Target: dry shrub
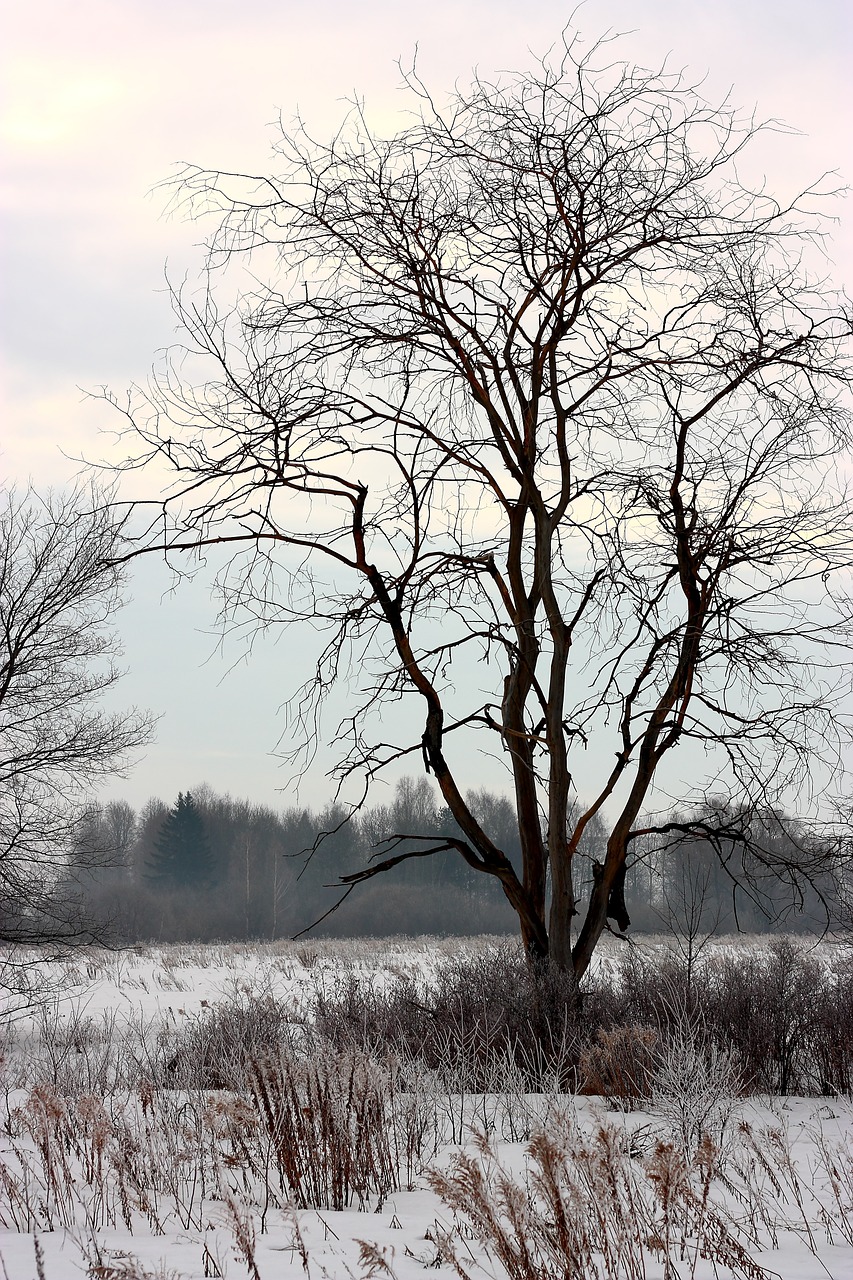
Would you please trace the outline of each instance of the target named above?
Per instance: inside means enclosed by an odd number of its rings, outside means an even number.
[[[706,952],[690,967],[668,950],[644,956],[632,948],[615,970],[590,977],[579,1001],[571,979],[554,970],[533,970],[518,947],[506,945],[445,962],[430,980],[401,975],[386,983],[353,973],[342,983],[318,991],[313,1014],[318,1030],[341,1049],[352,1045],[378,1057],[389,1051],[438,1073],[448,1092],[488,1092],[507,1069],[523,1077],[528,1092],[581,1089],[611,1097],[623,1106],[650,1095],[650,1041],[680,1041],[685,1021],[701,1023],[704,1058],[709,1061],[731,1052],[737,1059],[740,1093],[848,1094],[853,1088],[853,962],[846,948],[833,966],[820,965],[801,943],[782,936],[751,952],[723,955]]]
[[[162,1039],[156,1081],[158,1085],[182,1090],[215,1089],[241,1090],[247,1088],[251,1064],[261,1058],[275,1053],[280,1045],[300,1030],[293,1026],[292,1016],[281,1002],[267,994],[261,995],[246,993],[191,1016],[181,1030]]]
[[[594,1042],[582,1052],[579,1067],[582,1093],[603,1096],[625,1110],[631,1110],[651,1096],[653,1078],[658,1059],[659,1038],[657,1032],[649,1027],[630,1025],[609,1030],[599,1029]]]
[[[853,1076],[853,982],[849,962],[829,968],[820,964],[803,944],[785,937],[772,939],[760,952],[718,958],[704,969],[702,1006],[710,1033],[717,1042],[735,1048],[742,1064],[747,1088],[749,1092],[811,1096],[848,1092]]]
[[[853,1093],[853,953],[841,956],[825,977],[813,1011],[814,1030],[811,1040],[811,1064],[821,1095],[849,1096]]]
[[[668,952],[644,956],[633,948],[610,978],[598,978],[593,1002],[585,1001],[583,1023],[593,1044],[600,1028],[652,1027],[664,1041],[682,1037],[685,1024],[700,1021],[707,1054],[734,1052],[738,1063],[741,1092],[807,1096],[848,1094],[853,1088],[853,958],[849,946],[842,946],[833,963],[820,962],[803,940],[777,936],[747,951],[715,953],[704,950],[699,961],[688,967],[683,959]]]
[[[445,961],[427,982],[405,974],[381,985],[368,977],[353,975],[330,990],[318,990],[313,1015],[319,1032],[340,1048],[352,1046],[379,1056],[392,1052],[401,1059],[440,1073],[449,1092],[484,1092],[493,1089],[502,1064],[510,1063],[526,1077],[529,1091],[537,1091],[556,1082],[561,1088],[574,1087],[579,1042],[578,999],[574,979],[555,970],[534,970],[517,946],[499,945],[478,954]]]

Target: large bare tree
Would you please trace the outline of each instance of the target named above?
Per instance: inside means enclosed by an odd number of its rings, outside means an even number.
[[[109,497],[95,488],[81,486],[62,492],[37,493],[33,488],[0,490],[0,944],[89,941],[93,935],[68,876],[70,862],[78,869],[104,859],[95,849],[88,858],[78,839],[98,782],[127,766],[133,753],[150,737],[151,721],[145,714],[104,711],[100,703],[117,682],[118,643],[109,626],[121,600],[122,571],[117,562],[126,547],[122,524]],[[7,955],[0,966],[0,985],[15,972],[15,958]]]
[[[383,852],[356,880],[448,845],[504,889],[530,952],[582,977],[607,922],[628,928],[623,887],[633,845],[668,786],[682,802],[726,793],[720,813],[749,815],[828,775],[844,726],[838,711],[851,614],[835,583],[850,561],[848,512],[834,470],[848,444],[851,308],[820,279],[819,188],[784,204],[739,182],[739,160],[760,129],[727,106],[709,105],[682,77],[604,63],[606,44],[581,57],[572,43],[528,74],[474,82],[441,107],[411,73],[412,116],[393,137],[379,136],[357,106],[330,143],[282,128],[273,177],[185,168],[175,191],[176,206],[212,222],[201,291],[174,291],[185,339],[144,395],[126,406],[136,443],[125,466],[165,465],[173,474],[145,547],[187,551],[221,543],[233,552],[223,578],[227,605],[264,626],[303,621],[329,631],[313,680],[296,701],[307,729],[331,687],[349,679],[351,711],[339,727],[339,777],[373,777],[408,754],[421,754],[462,834]],[[476,734],[482,750],[502,755],[512,777],[524,865],[519,874],[463,797]],[[587,886],[578,883],[576,850],[596,814],[607,822],[606,853]],[[668,764],[678,750],[693,781],[686,793]],[[707,803],[696,829],[714,835]]]

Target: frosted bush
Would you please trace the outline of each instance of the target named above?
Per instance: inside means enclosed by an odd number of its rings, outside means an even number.
[[[652,1070],[649,1109],[679,1139],[685,1154],[690,1155],[696,1151],[703,1137],[710,1136],[719,1147],[724,1147],[728,1128],[738,1106],[742,1077],[735,1051],[720,1046],[710,1038],[701,1017],[685,1015],[672,1023],[658,1043],[655,1065]]]

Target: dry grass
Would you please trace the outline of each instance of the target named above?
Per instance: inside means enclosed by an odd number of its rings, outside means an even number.
[[[780,1124],[758,1129],[740,1121],[725,1151],[705,1133],[689,1157],[676,1135],[660,1131],[641,1140],[621,1123],[602,1121],[584,1132],[570,1107],[552,1105],[546,1124],[527,1144],[523,1173],[513,1172],[502,1163],[493,1140],[477,1133],[471,1150],[457,1150],[443,1166],[426,1169],[426,1181],[443,1203],[450,1224],[430,1232],[436,1260],[448,1261],[462,1280],[484,1275],[507,1280],[641,1280],[657,1268],[667,1278],[695,1278],[700,1261],[735,1280],[769,1280],[772,1273],[755,1259],[765,1249],[782,1247],[787,1233],[795,1233],[817,1261],[827,1242],[853,1244],[853,1155],[816,1132],[808,1168],[796,1159],[790,1137]],[[177,1119],[151,1096],[140,1099],[135,1136],[109,1116],[105,1100],[86,1097],[73,1106],[42,1088],[33,1091],[14,1112],[0,1177],[0,1221],[8,1228],[34,1235],[38,1255],[38,1233],[66,1226],[77,1241],[91,1280],[167,1280],[167,1271],[147,1270],[130,1253],[114,1254],[98,1245],[98,1233],[121,1220],[130,1234],[160,1233],[176,1224],[199,1241],[207,1276],[223,1274],[204,1237],[214,1218],[230,1230],[234,1249],[252,1280],[262,1280],[256,1241],[267,1229],[271,1194],[292,1230],[293,1248],[308,1270],[309,1257],[293,1209],[294,1203],[373,1209],[397,1182],[391,1148],[368,1140],[360,1156],[343,1119],[375,1126],[393,1112],[392,1083],[371,1064],[329,1059],[313,1081],[270,1066],[259,1069],[256,1101],[210,1097],[201,1126],[191,1123],[176,1142],[167,1132]],[[393,1264],[382,1249],[365,1240],[361,1249],[362,1277],[394,1276]],[[310,1171],[305,1142],[326,1143]],[[298,1123],[290,1108],[305,1101]]]
[[[767,1247],[778,1247],[783,1232],[796,1232],[818,1261],[824,1242],[850,1241],[851,1190],[849,1153],[840,1148],[824,1149],[819,1164],[803,1171],[793,1158],[789,1141],[780,1130],[753,1131],[742,1125],[737,1158],[730,1161],[706,1134],[689,1160],[679,1143],[658,1138],[640,1160],[622,1128],[603,1124],[586,1137],[568,1114],[534,1136],[527,1149],[527,1175],[519,1178],[506,1170],[489,1140],[480,1136],[475,1154],[456,1152],[447,1169],[431,1169],[427,1180],[454,1216],[454,1226],[437,1240],[443,1255],[463,1280],[482,1273],[512,1280],[614,1280],[643,1280],[654,1263],[662,1268],[665,1280],[695,1276],[700,1259],[734,1280],[770,1280],[774,1273],[754,1259]],[[472,1253],[471,1238],[480,1246],[479,1258]]]
[[[294,1256],[308,1269],[308,1254],[295,1213],[308,1208],[378,1210],[394,1192],[428,1183],[444,1204],[450,1224],[433,1232],[432,1246],[464,1278],[486,1274],[506,1280],[639,1280],[651,1270],[685,1278],[701,1274],[704,1263],[741,1280],[764,1280],[760,1251],[783,1246],[792,1231],[817,1261],[828,1240],[853,1245],[853,1155],[814,1127],[806,1168],[782,1122],[756,1128],[739,1115],[740,1095],[757,1082],[749,1053],[720,1048],[717,1017],[662,968],[627,972],[589,997],[595,1034],[581,1044],[557,992],[546,992],[524,1026],[521,1000],[499,1002],[498,987],[511,981],[513,956],[500,952],[497,983],[485,982],[485,964],[451,961],[432,994],[403,971],[381,990],[358,981],[341,985],[343,1005],[321,989],[319,1027],[293,1024],[270,992],[243,994],[172,1027],[89,1019],[81,1009],[62,1020],[46,1005],[30,1040],[7,1044],[7,1107],[0,1143],[0,1226],[33,1236],[38,1275],[39,1235],[63,1228],[73,1233],[90,1280],[166,1280],[167,1274],[98,1246],[99,1235],[116,1229],[137,1237],[175,1233],[197,1240],[206,1276],[225,1274],[208,1239],[212,1227],[227,1228],[245,1275],[262,1280],[257,1243],[273,1225],[288,1224]],[[776,1026],[776,1066],[801,1083],[806,1077],[792,1032],[812,1017],[810,1036],[847,992],[844,964],[828,972],[822,1005],[814,995],[809,958],[782,948],[740,981],[735,1008],[750,1008],[750,983],[775,973],[780,997],[800,992],[788,1018],[768,1007],[756,1045]],[[608,1096],[611,1106],[649,1111],[651,1123],[638,1135],[629,1115],[580,1131],[565,1081]],[[361,1276],[393,1276],[393,1260],[366,1240],[360,1262]],[[842,1080],[853,1046],[839,1032],[824,1056]],[[501,1164],[497,1141],[527,1142],[525,1172]],[[435,1165],[443,1146],[467,1142],[476,1129],[476,1147]],[[322,972],[322,957],[311,957],[311,973]],[[706,991],[720,978],[709,968]]]

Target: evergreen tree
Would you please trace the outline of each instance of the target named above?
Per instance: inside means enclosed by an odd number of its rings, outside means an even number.
[[[165,887],[205,887],[211,884],[213,877],[213,861],[203,818],[191,794],[179,793],[176,804],[166,817],[154,842],[154,853],[146,863],[145,876],[147,880]]]

